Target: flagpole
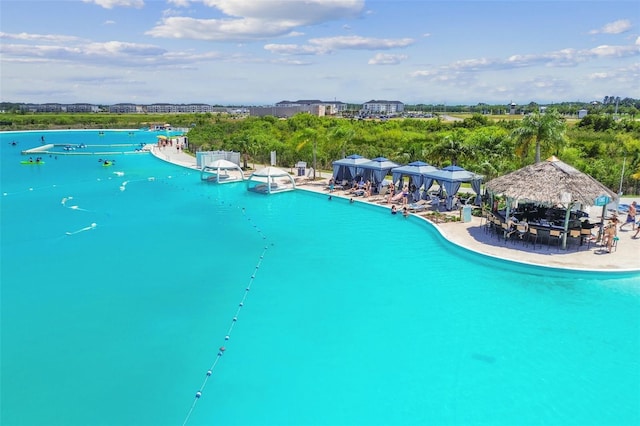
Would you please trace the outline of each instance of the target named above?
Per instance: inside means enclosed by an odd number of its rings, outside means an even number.
[[[623,164],[621,174],[619,189],[618,193],[619,197],[622,196],[622,190],[624,173],[626,162],[626,153],[623,159]]]

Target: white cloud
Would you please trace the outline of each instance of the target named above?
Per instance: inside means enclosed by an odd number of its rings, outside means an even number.
[[[588,34],[618,34],[623,33],[628,31],[633,27],[630,21],[626,19],[622,19],[606,24],[602,27],[598,29],[591,30]]]
[[[36,34],[27,34],[11,35],[3,34],[5,39],[26,40],[40,42],[35,44],[5,43],[0,44],[0,52],[5,62],[38,62],[42,61],[61,62],[88,63],[135,64],[143,66],[151,62],[162,63],[167,54],[166,50],[156,46],[145,44],[111,41],[99,43],[85,41],[70,37],[43,37]],[[48,44],[42,44],[41,42],[57,41],[56,43]]]
[[[432,77],[438,74],[438,70],[421,70],[417,71],[414,71],[410,73],[409,74],[410,77],[415,78],[427,78]]]
[[[331,37],[310,39],[307,45],[287,44],[267,44],[264,48],[272,53],[281,54],[292,55],[296,54],[301,55],[316,55],[327,54],[339,50],[372,50],[389,49],[409,46],[415,41],[412,39],[384,39],[368,38],[356,36],[340,36],[338,37]]]
[[[338,36],[336,37],[318,38],[310,39],[309,43],[313,45],[320,46],[327,50],[331,51],[341,49],[361,49],[365,50],[382,49],[388,49],[406,47],[414,43],[414,40],[410,38],[396,39],[385,39],[371,38],[356,36]]]
[[[310,0],[302,1],[280,0],[261,1],[251,0],[203,0],[203,4],[218,9],[228,16],[269,20],[285,21],[295,23],[294,25],[310,25],[338,19],[357,16],[362,10],[364,6],[364,0]]]
[[[77,37],[71,36],[52,34],[42,34],[22,33],[12,34],[8,33],[0,32],[0,40],[4,39],[5,40],[33,41],[39,42],[66,43],[73,42],[79,40]]]
[[[222,19],[198,19],[187,17],[167,17],[145,34],[155,37],[221,41],[258,40],[273,37],[289,35],[297,28],[301,26],[315,25],[329,21],[354,17],[361,13],[365,0],[308,0],[303,2],[287,0],[259,1],[250,0],[201,0],[204,5],[220,10],[226,17]],[[173,1],[175,5],[186,5],[186,1]]]
[[[591,80],[603,80],[612,81],[614,80],[626,82],[627,81],[631,82],[635,82],[640,81],[640,63],[634,63],[629,66],[625,67],[617,68],[609,70],[606,72],[596,72],[592,73],[587,77]]]
[[[144,0],[83,0],[83,2],[88,3],[92,3],[102,7],[106,9],[112,9],[116,7],[130,7],[139,9],[144,7]]]
[[[272,53],[283,55],[314,55],[328,53],[321,48],[316,46],[303,45],[291,44],[268,44],[264,46],[264,49]]]
[[[368,62],[369,65],[393,65],[398,64],[403,61],[409,57],[406,55],[400,55],[386,54],[378,53],[372,58]]]
[[[640,54],[640,45],[636,44],[637,45],[623,46],[609,46],[605,45],[596,47],[585,52],[585,56],[591,55],[597,57],[623,57],[634,56]]]
[[[187,7],[191,4],[190,0],[167,0],[167,3],[171,4],[177,7]]]
[[[257,40],[285,35],[294,27],[285,22],[250,19],[227,19],[223,20],[213,19],[198,19],[186,17],[169,17],[162,20],[162,24],[157,26],[145,33],[153,37],[218,41],[242,41]]]
[[[547,53],[539,54],[532,54],[514,55],[510,56],[505,59],[494,59],[480,58],[457,61],[451,63],[440,67],[443,71],[471,72],[476,72],[488,70],[496,70],[522,68],[528,68],[536,66],[559,67],[575,66],[581,63],[594,59],[613,57],[629,57],[640,55],[640,44],[625,46],[598,46],[594,48],[581,50],[571,49],[563,49]],[[430,77],[433,71],[416,71],[410,74],[412,77],[421,78]]]

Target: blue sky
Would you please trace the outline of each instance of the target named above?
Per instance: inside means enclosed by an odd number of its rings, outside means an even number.
[[[602,100],[605,96],[640,97],[640,1],[537,1],[267,0],[2,0],[0,7],[0,100],[9,102],[170,103],[200,103],[230,105],[268,105],[284,100],[314,99],[361,103],[374,99],[395,100],[410,104],[542,103]]]

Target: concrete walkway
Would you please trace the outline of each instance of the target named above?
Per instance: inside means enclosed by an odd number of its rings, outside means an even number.
[[[472,216],[472,220],[466,223],[456,222],[438,223],[434,225],[445,238],[452,243],[471,251],[501,259],[547,267],[576,270],[622,272],[640,272],[640,238],[633,239],[634,232],[629,225],[618,231],[619,239],[617,249],[611,253],[607,253],[599,244],[591,243],[590,248],[572,245],[566,250],[539,244],[534,247],[518,241],[505,241],[484,229],[481,218]],[[196,158],[173,147],[158,148],[155,144],[145,147],[156,157],[170,163],[197,170]],[[297,184],[299,189],[330,195],[327,188],[328,179],[313,182],[298,180]],[[331,195],[335,197],[353,198],[355,202],[363,202],[377,205],[381,208],[390,208],[390,205],[382,205],[370,202],[362,197],[352,197],[342,191],[335,191]],[[629,204],[635,200],[640,204],[640,197],[622,198],[621,203]],[[418,213],[410,215],[417,220],[428,220],[423,214]],[[591,218],[592,222],[600,218],[592,213]],[[625,220],[621,214],[620,219]]]
[[[176,147],[168,146],[164,147],[160,147],[155,144],[149,144],[144,147],[144,149],[150,152],[156,157],[164,161],[184,167],[198,170],[197,162],[195,157],[181,150],[177,150]]]

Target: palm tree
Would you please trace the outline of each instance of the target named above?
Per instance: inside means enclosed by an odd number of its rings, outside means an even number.
[[[535,163],[541,162],[541,145],[547,148],[554,147],[557,154],[564,143],[564,136],[566,129],[566,123],[557,111],[553,110],[542,113],[537,111],[524,117],[519,127],[514,130],[512,134],[516,141],[518,151],[520,152],[523,158],[525,158],[530,148],[531,144],[535,144]]]
[[[313,180],[317,179],[316,178],[317,158],[317,148],[318,130],[313,128],[305,128],[296,132],[295,139],[299,142],[296,148],[296,152],[301,152],[310,141],[311,143],[312,150],[313,172]]]
[[[333,157],[336,153],[341,156],[334,159],[342,158],[346,157],[346,149],[351,143],[355,135],[355,131],[352,126],[342,125],[333,129],[328,135],[328,142],[331,142],[328,150]]]
[[[447,159],[450,161],[451,165],[458,165],[458,160],[465,157],[469,154],[470,148],[466,143],[466,139],[468,134],[468,129],[458,128],[447,134],[432,148],[431,155],[438,159],[440,163]]]

